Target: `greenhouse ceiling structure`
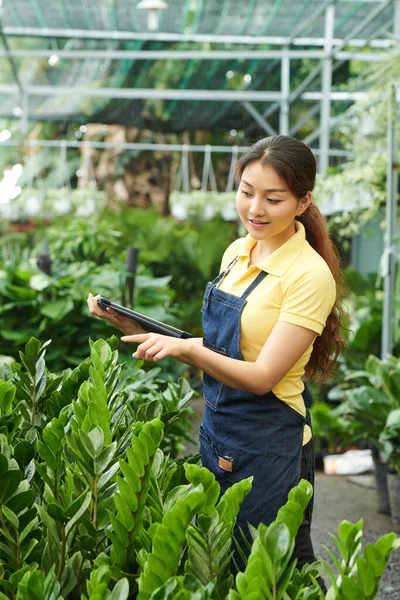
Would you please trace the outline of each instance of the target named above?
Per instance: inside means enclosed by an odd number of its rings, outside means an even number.
[[[336,153],[330,146],[330,130],[340,118],[339,114],[364,94],[362,90],[343,91],[335,82],[335,73],[350,60],[373,62],[382,60],[383,51],[392,43],[388,33],[400,33],[400,0],[196,0],[156,0],[163,8],[154,14],[142,7],[148,0],[0,0],[0,32],[3,44],[0,50],[0,117],[20,118],[22,135],[26,132],[29,120],[116,123],[165,132],[196,130],[225,131],[244,128],[251,134],[252,130],[295,135],[308,119],[320,116],[320,126],[306,139],[318,152],[321,172],[327,169],[330,154]],[[301,75],[305,63],[307,67],[303,79]]]

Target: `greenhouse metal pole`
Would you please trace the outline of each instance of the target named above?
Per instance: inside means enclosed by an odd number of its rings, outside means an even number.
[[[381,273],[384,283],[382,338],[381,358],[384,358],[393,351],[393,320],[394,298],[394,282],[396,262],[396,255],[393,240],[396,225],[397,213],[398,171],[398,162],[396,139],[395,131],[397,102],[394,85],[390,94],[389,105],[389,114],[387,130],[387,145],[388,153],[386,190],[387,194],[386,205],[386,211],[385,246],[381,261]]]
[[[332,54],[333,44],[333,38],[335,19],[335,4],[331,4],[326,8],[325,21],[325,56],[322,77],[322,95],[321,102],[320,125],[321,129],[320,140],[320,148],[319,169],[320,175],[325,175],[329,164],[330,127],[331,96],[332,84],[332,66],[333,58]]]
[[[289,50],[287,47],[286,49],[288,53],[281,59],[281,93],[280,110],[279,133],[282,135],[288,135],[289,131],[289,113],[290,105],[289,101],[290,91],[290,65]]]

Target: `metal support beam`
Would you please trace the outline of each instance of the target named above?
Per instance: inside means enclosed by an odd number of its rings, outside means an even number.
[[[329,164],[330,128],[331,93],[332,87],[332,64],[333,60],[332,55],[332,46],[335,18],[335,5],[332,4],[327,7],[325,18],[325,51],[326,55],[324,60],[322,82],[322,93],[320,119],[321,128],[320,143],[319,171],[321,175],[325,175]]]
[[[21,102],[22,114],[20,120],[20,130],[21,138],[24,139],[28,132],[29,122],[29,96],[25,92],[22,96]]]
[[[304,114],[289,131],[289,135],[294,136],[303,126],[308,120],[317,114],[320,110],[320,103],[316,103],[313,107]]]
[[[0,18],[0,36],[2,40],[5,50],[4,55],[8,58],[14,78],[18,86],[20,94],[23,95],[24,93],[24,89],[21,80],[20,80],[17,67],[11,53],[6,35],[5,35],[1,20]]]
[[[161,50],[126,51],[122,50],[59,50],[34,49],[30,50],[12,50],[8,53],[0,49],[0,58],[10,56],[14,58],[46,59],[55,54],[61,59],[76,60],[101,59],[110,60],[227,60],[280,59],[288,54],[291,59],[321,59],[325,56],[322,50],[274,50],[258,51],[228,50],[224,51],[212,50],[208,51],[200,50],[187,51]],[[383,62],[385,58],[381,48],[374,52],[340,51],[335,53],[335,57],[343,62],[347,60],[357,60],[361,62]]]
[[[173,60],[250,60],[281,59],[287,56],[292,59],[324,59],[324,50],[295,50],[286,48],[277,50],[220,50],[161,50],[108,50],[104,49],[70,50],[36,49],[11,50],[7,51],[0,50],[0,58],[4,57],[38,59],[46,59],[55,54],[61,59],[76,60],[100,60]],[[334,55],[343,60],[358,60],[364,62],[381,62],[385,59],[381,50],[369,53],[341,51]]]
[[[168,42],[197,42],[219,44],[262,44],[284,46],[290,45],[307,46],[324,46],[325,41],[323,37],[297,37],[293,39],[287,36],[267,36],[199,34],[159,33],[145,32],[141,33],[129,31],[99,30],[55,28],[4,27],[4,33],[8,36],[18,36],[48,38],[62,38],[112,40],[130,41],[134,40]],[[352,39],[347,40],[348,45],[362,48],[365,44],[365,40],[357,38],[357,33],[353,33]],[[387,40],[374,39],[370,42],[372,47],[386,48],[392,43]],[[333,42],[334,46],[344,46],[343,38],[334,38]]]
[[[359,115],[360,109],[357,105],[353,105],[348,109],[344,112],[337,116],[331,117],[329,125],[331,129],[341,122],[351,118],[355,115]],[[385,99],[386,93],[373,97],[370,101],[364,104],[362,110],[365,110],[383,100]],[[321,132],[321,127],[316,129],[305,138],[303,139],[304,143],[309,145],[316,139],[317,139]],[[308,112],[310,112],[317,108],[320,109],[320,103],[318,103]],[[398,100],[400,103],[400,94],[398,94]]]
[[[289,131],[289,105],[290,83],[290,62],[289,53],[281,59],[281,92],[280,113],[279,130],[281,135],[287,135]]]
[[[340,61],[333,66],[333,72],[346,60],[355,60],[356,52],[343,52],[342,49],[347,45],[353,45],[349,35],[338,44],[332,39],[333,54],[333,58]],[[365,28],[369,26],[394,0],[385,0],[360,23],[356,27],[351,36],[356,36],[363,32]],[[323,70],[325,64],[321,61],[307,76],[303,81],[290,95],[290,103],[297,99],[301,94]],[[274,112],[279,108],[279,103],[276,103],[263,113],[264,118],[268,118]],[[373,43],[372,36],[364,40],[364,46]],[[379,35],[388,28],[384,26],[374,35]]]
[[[88,147],[98,149],[133,150],[148,151],[162,151],[181,152],[185,150],[192,152],[205,152],[207,149],[207,145],[164,144],[146,143],[108,142],[81,141],[73,140],[69,141],[65,140],[26,140],[22,142],[10,139],[0,143],[0,146],[36,147],[57,148],[64,146],[70,148],[79,148]],[[251,148],[248,146],[209,146],[209,151],[221,153],[244,152]],[[351,156],[351,152],[343,150],[331,149],[330,152],[332,156],[346,157]],[[320,149],[316,148],[311,150],[318,155]]]
[[[29,96],[56,96],[97,97],[123,99],[166,99],[212,101],[263,102],[281,101],[281,91],[235,90],[213,90],[191,89],[158,89],[136,88],[102,88],[73,86],[69,87],[57,86],[26,86],[25,91]],[[339,91],[330,93],[330,99],[334,101],[354,101],[366,97],[367,92],[351,92]],[[302,100],[318,101],[322,99],[323,92],[317,91],[315,92],[306,92],[301,95]],[[6,84],[0,84],[0,93],[7,94],[18,94],[18,88],[14,85]]]
[[[270,135],[276,135],[276,132],[262,116],[255,108],[250,102],[243,102],[242,104],[249,113],[261,127],[264,131]]]

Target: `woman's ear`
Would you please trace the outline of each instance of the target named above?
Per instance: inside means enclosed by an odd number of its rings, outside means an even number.
[[[296,214],[296,216],[301,216],[308,208],[312,201],[312,192],[308,191],[306,195],[302,198],[299,201],[298,208]]]

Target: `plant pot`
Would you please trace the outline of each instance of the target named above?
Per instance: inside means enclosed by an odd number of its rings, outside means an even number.
[[[393,524],[400,524],[400,475],[391,473],[388,473],[388,485],[390,504]]]
[[[388,484],[388,478],[389,470],[388,466],[384,463],[374,460],[374,467],[376,488],[377,498],[377,513],[390,514],[391,512],[389,497]]]

